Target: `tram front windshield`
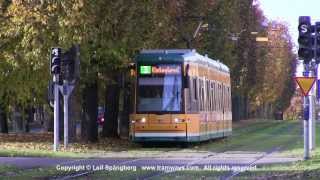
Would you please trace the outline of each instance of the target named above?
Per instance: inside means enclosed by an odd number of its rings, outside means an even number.
[[[137,101],[137,112],[177,112],[181,111],[182,103],[182,81],[181,64],[161,64],[159,65],[140,65],[138,70],[139,72],[138,82]]]

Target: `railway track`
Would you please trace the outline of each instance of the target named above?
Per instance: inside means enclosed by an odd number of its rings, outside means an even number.
[[[233,149],[241,148],[247,146],[244,144],[236,144],[227,147],[218,152],[212,153],[197,159],[195,159],[191,161],[180,165],[186,167],[200,164],[208,159],[222,154]],[[259,161],[260,160],[269,156],[276,152],[280,151],[284,147],[280,146],[276,146],[271,149],[266,151],[262,156],[257,157],[250,162],[242,165],[247,168],[254,167]],[[90,176],[96,172],[92,170],[90,171],[85,171],[74,173],[72,173],[65,175],[53,178],[51,179],[61,179],[66,180],[71,179],[75,179],[88,176],[90,180]],[[141,179],[146,180],[152,179],[160,177],[160,179],[162,175],[166,175],[177,171],[171,170],[173,171],[156,171],[149,174],[144,174],[137,177],[137,179]],[[239,170],[235,171],[229,171],[220,176],[219,179],[224,180],[229,180],[240,175],[241,173],[245,171],[246,170]],[[140,158],[136,159],[130,160],[122,162],[113,164],[117,166],[124,165],[128,165],[138,161],[145,162],[150,160],[150,158]],[[277,132],[283,132],[287,131],[288,132],[293,131],[293,130],[292,126],[288,126],[285,128],[281,128],[283,127],[278,128],[271,136],[265,137],[263,138],[271,138],[276,135],[277,135]],[[289,144],[292,142],[297,140],[295,139],[291,139],[291,141],[289,141],[285,144]],[[259,139],[255,139],[259,141],[264,140],[266,140],[261,138]],[[174,151],[167,151],[170,152],[176,152]],[[267,127],[270,128],[272,127]],[[73,162],[68,162],[71,163]]]
[[[246,164],[246,168],[248,168],[248,169],[255,166],[258,161],[274,153],[279,151],[280,149],[280,147],[275,147],[277,148],[274,148],[270,151],[263,155],[257,158],[251,162],[247,165]],[[220,177],[221,180],[230,180],[241,173],[245,171],[246,170],[240,170],[238,171],[234,171],[232,172],[228,175],[224,177]]]
[[[281,146],[275,147],[268,151],[262,156],[257,158],[248,164],[248,168],[252,167],[256,165],[258,161],[269,156],[274,153],[280,151],[284,148],[283,145]],[[235,171],[230,173],[227,175],[223,177],[221,177],[218,179],[225,180],[230,180],[237,176],[243,172],[246,172],[242,170],[238,170],[240,171]],[[289,141],[285,144],[290,144],[295,142],[296,140],[297,139],[293,139]],[[290,125],[289,127],[285,128],[289,131],[293,131],[293,130]],[[303,132],[302,128],[300,128],[300,129],[300,133],[302,136]]]
[[[248,169],[255,166],[258,161],[269,156],[274,153],[279,151],[284,147],[280,146],[278,146],[266,151],[266,153],[256,158],[252,161],[244,166]],[[230,150],[231,149],[236,148],[232,146],[220,151],[214,155],[209,155],[193,161],[189,163],[186,164],[186,166],[190,166],[194,165],[199,164],[203,161],[208,158],[211,158],[218,155],[226,152]],[[229,172],[225,175],[221,176],[219,179],[224,180],[230,180],[245,171],[246,170],[240,170],[236,171]],[[176,171],[172,171],[170,172],[160,172],[156,173],[146,176],[140,177],[142,178],[140,179],[147,180],[154,178],[159,177],[162,175],[172,173]],[[277,131],[279,132],[287,130],[289,131],[293,131],[292,126],[294,126],[295,125],[291,125],[283,129],[284,128],[281,128]],[[296,139],[293,139],[293,140],[286,142],[289,144],[296,141]],[[245,145],[236,145],[237,149],[238,148],[241,146],[247,146]],[[302,130],[301,128],[300,131]],[[300,134],[302,133],[301,131]]]

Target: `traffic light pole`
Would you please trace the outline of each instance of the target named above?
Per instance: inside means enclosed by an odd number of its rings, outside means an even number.
[[[309,92],[308,96],[309,100],[309,123],[308,121],[309,129],[309,148],[310,150],[314,150],[315,148],[315,117],[314,112],[315,108],[314,97],[314,91],[315,93],[313,86]],[[311,66],[309,69],[309,77],[313,77],[313,69]]]
[[[54,139],[53,150],[58,152],[59,146],[59,90],[63,96],[64,104],[63,110],[64,112],[64,147],[67,148],[68,144],[68,138],[69,132],[68,133],[69,118],[68,120],[69,114],[69,97],[74,88],[74,86],[76,79],[79,75],[79,62],[80,64],[79,58],[80,54],[79,45],[74,45],[70,50],[63,54],[62,53],[62,49],[58,47],[51,48],[50,71],[53,76],[53,81],[54,107]],[[63,85],[59,85],[59,75],[62,74],[61,78],[63,79]],[[65,71],[61,71],[62,68]]]
[[[64,148],[66,149],[68,145],[69,133],[68,129],[69,119],[69,97],[74,88],[74,85],[68,83],[68,81],[64,80],[63,85],[64,86],[59,86],[59,89],[63,95],[64,103],[64,137]]]
[[[57,74],[56,73],[53,77],[54,85],[54,148],[53,146],[54,151],[57,151],[59,147],[59,87],[58,89],[59,75]]]
[[[310,143],[309,138],[309,120],[308,118],[310,117],[305,117],[308,115],[304,114],[304,158],[305,160],[310,158],[310,150],[309,141]],[[306,114],[306,111],[308,111],[309,107],[308,107],[309,105],[309,101],[308,97],[304,97],[304,110]]]
[[[304,118],[303,116],[304,122],[303,120],[304,128],[304,159],[306,160],[310,158],[310,122],[310,93],[308,96],[304,96],[303,108],[303,112]],[[305,64],[304,67],[304,71],[303,76],[308,77],[309,77],[310,74],[308,64]]]
[[[310,143],[309,138],[309,118],[307,114],[305,114],[310,112],[308,112],[309,110],[309,101],[308,97],[304,97],[304,158],[305,160],[310,158],[310,150],[309,141]]]
[[[305,65],[304,77],[309,77],[309,79],[317,79],[317,87],[320,87],[318,79],[319,73],[318,67],[320,55],[320,48],[318,49],[319,44],[320,46],[320,35],[319,37],[320,29],[320,22],[316,22],[314,26],[311,23],[311,16],[299,16],[299,23],[298,28],[299,34],[298,41],[299,45],[298,54],[300,59],[303,60]],[[304,148],[305,152],[304,156],[307,160],[310,156],[310,150],[315,150],[316,120],[315,109],[316,102],[316,98],[319,98],[320,93],[319,92],[319,88],[317,88],[317,95],[312,83],[311,85],[308,94],[304,93],[305,97],[304,98],[304,143]],[[315,60],[315,62],[312,61]]]
[[[64,105],[64,148],[66,149],[68,145],[68,137],[69,133],[68,128],[69,121],[68,117],[69,113],[68,108],[68,97],[69,97],[67,93],[65,92],[67,91],[65,87],[66,87],[66,81],[64,81],[63,89]]]

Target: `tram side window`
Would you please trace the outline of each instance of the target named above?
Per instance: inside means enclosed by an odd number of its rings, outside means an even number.
[[[229,89],[230,88],[226,87],[226,108],[229,112]]]
[[[228,111],[230,110],[230,106],[229,95],[229,87],[227,87],[227,95],[226,99],[227,103],[227,107]]]
[[[207,107],[206,92],[206,82],[204,79],[203,84],[203,110],[206,111]]]
[[[229,97],[230,107],[231,112],[232,110],[232,98],[231,87],[229,87]]]
[[[219,84],[219,111],[222,111],[222,93],[221,84]]]
[[[219,111],[219,92],[218,83],[214,84],[216,85],[215,88],[216,95],[215,99],[216,105],[216,111]]]
[[[214,104],[214,111],[218,110],[217,109],[217,100],[216,99],[217,95],[216,84],[214,81],[213,84],[214,98],[213,96]]]
[[[217,94],[216,99],[216,103],[217,107],[216,105],[216,110],[219,111],[219,110],[220,106],[219,108],[220,104],[219,102],[221,101],[219,101],[220,93],[219,89],[219,85],[217,82],[216,86],[216,90]]]
[[[224,88],[223,90],[224,87],[222,83],[220,87],[221,87],[221,111],[225,110],[224,109]]]
[[[206,82],[204,79],[203,84],[203,97],[202,95],[203,99],[203,111],[206,111],[207,104],[206,101]]]
[[[228,106],[229,104],[228,109],[229,110],[231,111],[231,98],[230,87],[228,87],[228,100],[227,98],[228,102]]]
[[[210,111],[212,111],[214,110],[213,107],[214,109],[213,105],[214,107],[213,102],[214,102],[213,99],[214,92],[213,91],[213,83],[214,82],[210,81]]]
[[[211,110],[210,93],[210,84],[208,83],[210,83],[208,79],[206,82],[206,96],[207,94],[206,101],[206,110],[209,111]]]
[[[220,109],[222,112],[223,108],[223,86],[221,83],[220,88],[221,96],[220,105]]]
[[[225,108],[225,87],[223,83],[222,85],[222,109],[224,112]]]
[[[223,87],[223,107],[226,111],[228,108],[227,101],[226,96],[227,98],[227,89],[226,91],[227,88],[224,84]]]
[[[201,81],[201,85],[200,94],[201,98],[200,96],[201,106],[201,110],[204,111],[204,83],[205,83],[202,79]]]
[[[212,94],[213,92],[212,99],[213,111],[215,111],[215,96],[216,92],[215,91],[215,86],[213,81],[212,84]]]
[[[199,101],[200,111],[202,111],[202,81],[200,78],[199,83]]]
[[[221,87],[222,89],[222,109],[224,112],[225,108],[225,87],[223,83]]]
[[[204,111],[205,111],[205,86],[204,88],[205,84],[205,81],[203,80],[201,80],[201,99],[200,97],[201,101],[201,110]]]
[[[193,78],[192,88],[193,94],[193,99],[196,100],[198,99],[198,91],[197,86],[198,88],[197,83],[197,78]]]
[[[227,97],[228,94],[227,91],[228,93],[226,85],[224,89],[225,91],[225,99],[224,97],[225,101],[225,107],[227,111],[228,109],[228,103],[227,99],[228,95]]]
[[[226,109],[225,108],[225,100],[224,96],[225,98],[224,84],[221,85],[222,95],[222,110]]]
[[[203,111],[204,111],[204,106],[205,108],[204,103],[204,94],[205,96],[204,87],[204,81],[202,80],[200,80],[200,102],[201,106],[200,110]]]

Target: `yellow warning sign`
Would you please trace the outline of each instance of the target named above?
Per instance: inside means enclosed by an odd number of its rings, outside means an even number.
[[[294,78],[297,83],[299,86],[301,90],[305,97],[306,96],[307,96],[314,83],[315,83],[316,77],[296,77]]]

